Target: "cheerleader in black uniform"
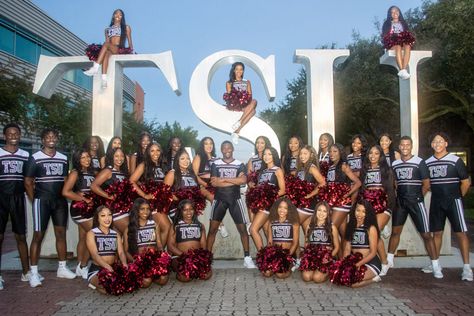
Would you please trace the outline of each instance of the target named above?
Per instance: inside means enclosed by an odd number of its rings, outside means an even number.
[[[379,231],[383,230],[389,221],[392,213],[396,207],[395,180],[392,170],[388,165],[381,147],[377,145],[371,147],[366,158],[360,175],[363,186],[362,197],[370,202],[375,212]],[[383,239],[379,238],[378,253],[383,265],[382,266],[383,270],[382,277],[388,270],[388,265],[387,256],[384,245]],[[373,196],[371,199],[369,196]]]
[[[397,6],[391,6],[388,10],[386,19],[382,28],[382,39],[385,50],[394,49],[396,61],[399,68],[398,76],[403,79],[409,79],[410,75],[407,70],[410,58],[411,49],[415,42],[415,39],[413,35],[409,30],[408,26],[400,10]]]
[[[356,267],[366,266],[367,270],[362,281],[352,285],[353,288],[362,287],[381,280],[378,274],[380,273],[381,265],[380,259],[377,255],[377,246],[379,238],[379,233],[375,216],[373,209],[367,201],[362,200],[354,204],[351,210],[345,236],[345,241],[344,256],[357,252],[362,254],[362,258],[356,265]]]
[[[93,217],[93,227],[87,234],[87,247],[93,261],[88,272],[89,287],[96,289],[101,293],[106,294],[105,290],[99,283],[98,277],[97,275],[101,268],[103,268],[113,272],[112,265],[119,259],[124,266],[127,266],[127,261],[123,246],[121,234],[111,229],[113,218],[111,210],[104,206],[100,206],[96,211]]]
[[[166,172],[167,172],[171,169],[173,169],[174,163],[174,159],[176,156],[177,152],[181,150],[183,146],[182,142],[180,138],[176,136],[174,136],[169,139],[167,146],[166,152],[164,156],[164,161],[166,168]]]
[[[111,151],[111,155],[107,155],[106,163],[107,167],[102,170],[91,184],[91,190],[98,195],[109,200],[114,200],[116,195],[109,195],[104,190],[116,181],[120,182],[128,178],[128,168],[124,152],[121,148],[117,148]],[[114,228],[123,234],[129,223],[128,215],[129,216],[128,212],[124,213],[114,213]]]
[[[179,256],[191,249],[200,249],[198,248],[206,249],[206,233],[204,225],[197,220],[197,214],[195,213],[194,204],[191,200],[184,200],[179,203],[173,223],[172,229],[170,229],[167,247],[170,253],[175,256]],[[191,279],[177,272],[177,280],[184,282],[189,282]],[[212,275],[212,271],[210,271],[205,275],[204,279],[209,279]],[[176,270],[178,264],[176,259],[173,259],[173,265]]]
[[[101,163],[102,158],[105,156],[104,147],[102,140],[99,136],[89,136],[83,145],[83,148],[86,149],[91,157],[91,165],[93,169],[93,170],[96,174],[104,167]]]
[[[302,139],[298,136],[292,136],[288,141],[286,153],[283,155],[281,160],[283,164],[284,175],[296,175],[297,165],[297,161],[299,154],[300,150],[304,145]]]
[[[124,234],[123,243],[124,241],[124,251],[129,262],[134,262],[134,257],[133,256],[145,253],[150,248],[161,251],[163,250],[162,244],[157,236],[159,236],[159,229],[155,222],[151,217],[151,211],[149,202],[142,198],[137,198],[135,201],[130,213],[130,223]],[[165,285],[168,281],[168,274],[156,279],[155,282],[160,285]],[[153,281],[151,278],[144,278],[142,287],[149,287]]]
[[[163,182],[165,177],[164,165],[162,157],[162,148],[160,144],[155,142],[153,142],[147,146],[144,156],[143,161],[138,165],[133,173],[130,177],[130,181],[139,196],[147,200],[151,200],[155,197],[150,193],[146,193],[141,189],[139,184],[147,183],[150,181],[159,182]],[[169,230],[171,226],[171,223],[165,211],[153,209],[152,212],[152,218],[160,226],[160,237],[162,245],[166,245]]]
[[[182,188],[190,188],[194,187],[199,188],[198,181],[196,176],[192,168],[190,158],[188,154],[184,148],[178,151],[175,156],[173,167],[165,176],[164,183],[170,186],[174,192]],[[172,221],[175,215],[176,208],[171,208],[168,214]],[[178,198],[174,194],[173,199],[174,201],[179,202]],[[206,189],[201,189],[206,191]]]
[[[313,200],[311,204],[308,208],[298,208],[299,223],[303,226],[303,231],[306,232],[308,228],[309,223],[309,219],[314,213],[317,200],[315,197],[319,191],[319,187],[322,187],[326,185],[325,178],[321,174],[319,170],[316,150],[312,146],[306,145],[300,150],[299,157],[297,163],[297,170],[296,175],[300,180],[304,180],[309,182],[315,184],[315,189],[304,198],[309,199]]]
[[[92,227],[92,217],[84,217],[76,206],[78,202],[84,202],[88,204],[92,204],[92,200],[84,196],[84,194],[90,192],[90,187],[95,178],[93,169],[91,165],[91,158],[88,151],[85,148],[74,153],[72,160],[73,168],[69,174],[64,184],[62,191],[62,195],[66,198],[72,200],[70,208],[71,219],[78,225],[79,237],[77,248],[77,254],[78,264],[76,268],[76,275],[81,277],[87,280],[89,253],[86,246],[86,234]]]
[[[226,82],[226,93],[227,95],[231,94],[233,90],[246,92],[249,96],[249,102],[245,105],[240,105],[237,107],[227,106],[228,109],[234,111],[242,111],[243,113],[241,117],[237,122],[232,125],[232,129],[235,131],[231,135],[233,143],[236,144],[238,143],[239,134],[241,130],[250,120],[256,113],[257,100],[252,99],[252,90],[250,81],[243,79],[245,67],[243,63],[239,62],[232,63],[231,69],[229,75],[229,81]]]
[[[257,185],[267,182],[278,187],[278,196],[281,196],[285,194],[285,184],[283,171],[280,167],[280,160],[277,151],[272,147],[264,150],[262,171],[260,171]],[[250,228],[250,232],[255,244],[257,250],[260,250],[263,246],[262,238],[259,232],[262,227],[264,227],[264,233],[267,233],[269,224],[268,221],[269,211],[264,209],[260,210],[257,210],[251,225]]]
[[[368,142],[366,138],[361,134],[357,134],[352,137],[351,144],[351,148],[352,152],[347,156],[347,162],[353,173],[358,177],[360,176],[360,171],[362,168],[363,161],[366,155],[368,148]]]
[[[332,210],[326,202],[323,201],[316,204],[314,213],[312,215],[308,229],[305,231],[306,241],[305,247],[312,245],[325,247],[329,249],[332,257],[336,257],[340,250],[340,245],[339,234],[336,226],[331,221]],[[325,282],[328,278],[328,272],[324,273],[318,270],[302,270],[302,279],[307,282],[312,281],[319,283]]]
[[[269,219],[270,224],[267,231],[268,241],[268,246],[273,245],[280,246],[284,249],[288,249],[290,255],[294,256],[299,245],[299,230],[300,226],[298,222],[298,215],[295,207],[288,198],[283,197],[274,202],[270,210]],[[291,275],[291,270],[289,268],[288,271],[280,273],[275,273],[276,276],[281,279],[286,278]],[[269,277],[273,275],[273,271],[264,271],[264,276]]]
[[[327,171],[329,167],[330,163],[329,152],[330,147],[334,144],[334,139],[332,135],[328,133],[324,133],[320,135],[319,140],[318,158],[320,171],[321,171],[322,175],[326,177]]]
[[[378,144],[379,144],[383,151],[383,154],[386,159],[387,163],[390,168],[392,168],[392,163],[396,160],[402,159],[401,158],[400,153],[397,151],[393,149],[393,144],[391,136],[387,133],[382,133],[384,134],[381,134],[378,140]]]
[[[144,161],[145,153],[146,149],[151,142],[152,142],[152,138],[150,133],[146,132],[142,132],[139,137],[139,141],[136,152],[131,155],[130,162],[130,174],[133,174],[136,168],[140,163]]]

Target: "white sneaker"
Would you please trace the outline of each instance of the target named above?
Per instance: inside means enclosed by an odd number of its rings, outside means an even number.
[[[76,268],[76,274],[78,277],[82,277],[83,279],[87,279],[88,271],[88,266],[86,266],[83,268],[81,268],[81,264],[79,262]]]
[[[376,276],[372,278],[372,281],[376,282],[375,283],[379,282],[383,281],[382,280],[379,275],[376,275]]]
[[[424,267],[420,270],[424,273],[433,273],[433,269],[432,265],[429,265]],[[442,267],[440,266],[439,266],[440,268]]]
[[[21,277],[21,281],[24,282],[28,282],[30,279],[32,273],[33,272],[29,271],[25,274],[22,273]],[[45,279],[41,274],[37,273],[38,276],[40,281],[42,282]]]
[[[4,288],[4,281],[2,277],[0,275],[0,290],[3,290]]]
[[[291,269],[292,272],[294,272],[299,268],[301,260],[299,257],[298,259],[296,259],[295,263]]]
[[[250,237],[251,235],[250,228],[252,223],[250,222],[251,223],[247,223],[246,226],[247,232]]]
[[[401,69],[403,70],[400,70],[397,74],[400,78],[405,80],[410,78],[410,75],[406,69]]]
[[[107,78],[102,77],[101,82],[101,86],[103,89],[107,88]]]
[[[232,130],[237,130],[241,125],[240,121],[238,121],[232,125]]]
[[[42,286],[42,282],[40,281],[39,274],[37,273],[30,273],[29,280],[30,286],[34,288],[40,286]]]
[[[381,267],[381,273],[380,271],[379,276],[386,276],[388,272],[388,271],[392,266],[393,268],[393,263],[391,266],[390,263],[387,264],[382,264]]]
[[[236,133],[232,133],[231,136],[232,142],[236,145],[238,144],[239,140],[239,135]]]
[[[389,225],[385,225],[381,232],[381,237],[385,239],[386,239],[390,238],[391,234],[391,227]]]
[[[99,64],[94,62],[93,66],[87,70],[83,72],[86,76],[92,76],[98,73],[100,65]]]
[[[463,268],[463,270],[461,280],[465,281],[469,281],[472,282],[473,280],[473,273],[471,268],[465,269],[467,268]]]
[[[438,279],[442,279],[443,277],[442,269],[441,266],[438,265],[435,269],[435,267],[432,268],[433,272],[433,276]]]
[[[76,278],[76,274],[71,271],[65,266],[63,267],[58,267],[57,272],[57,277],[60,278],[72,279]],[[31,281],[30,282],[31,284]]]
[[[224,225],[220,225],[218,229],[222,238],[225,238],[229,236],[229,234],[225,226]]]
[[[255,269],[256,267],[251,257],[250,256],[246,256],[245,258],[244,256],[244,267],[245,267],[249,269]]]

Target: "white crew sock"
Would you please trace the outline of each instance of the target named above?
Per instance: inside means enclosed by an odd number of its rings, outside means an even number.
[[[33,274],[37,274],[38,272],[38,266],[36,265],[32,265],[31,264],[30,269]]]
[[[394,254],[392,253],[388,253],[387,256],[387,261],[391,263],[393,263],[394,259]]]
[[[463,267],[463,269],[470,270],[471,268],[470,264],[468,263],[469,264],[464,264]]]
[[[58,261],[58,267],[61,268],[65,268],[66,266],[66,261]]]
[[[433,269],[436,268],[438,268],[440,266],[439,259],[435,259],[437,260],[431,260]]]

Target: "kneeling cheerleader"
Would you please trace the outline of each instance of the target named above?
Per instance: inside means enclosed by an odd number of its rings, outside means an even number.
[[[331,221],[332,211],[327,202],[322,201],[317,204],[306,233],[306,242],[305,247],[301,256],[301,260],[299,269],[302,273],[303,280],[307,282],[312,281],[319,283],[325,282],[328,278],[328,273],[331,266],[334,262],[334,257],[336,257],[340,248],[339,234],[336,226]]]
[[[293,256],[295,255],[296,250],[299,246],[299,226],[298,214],[296,208],[287,197],[281,197],[271,206],[269,218],[270,224],[268,231],[268,245],[260,250],[257,254],[257,266],[264,276],[269,277],[274,274],[279,278],[287,278],[291,273],[291,268],[294,262]]]
[[[160,285],[165,285],[168,281],[168,276],[171,266],[171,257],[167,252],[163,252],[163,248],[159,236],[159,230],[157,225],[151,217],[151,210],[149,202],[142,198],[137,198],[134,202],[130,215],[130,222],[124,236],[124,249],[129,262],[133,262],[138,266],[143,279],[142,287],[149,287],[154,282]]]
[[[345,240],[344,259],[340,260],[333,264],[330,270],[330,282],[340,285],[355,287],[360,287],[368,285],[372,283],[381,281],[379,274],[381,270],[381,262],[377,254],[377,246],[379,238],[379,232],[374,211],[370,203],[364,200],[360,200],[351,208],[350,217],[345,236]]]
[[[213,254],[206,249],[206,234],[204,225],[198,221],[194,202],[190,200],[182,200],[178,206],[172,227],[169,233],[167,246],[173,257],[172,265],[177,273],[177,280],[184,282],[188,282],[193,279],[197,279],[208,280],[212,275],[211,267],[213,258]]]

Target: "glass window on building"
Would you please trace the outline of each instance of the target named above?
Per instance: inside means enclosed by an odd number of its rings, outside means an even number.
[[[16,48],[15,55],[20,58],[26,61],[36,65],[38,61],[39,56],[38,51],[38,45],[32,41],[21,35],[17,34],[16,39]]]
[[[123,101],[124,107],[124,111],[125,111],[129,113],[133,113],[134,109],[134,105],[133,101],[128,98],[124,95]]]
[[[89,77],[85,75],[81,69],[76,69],[74,72],[74,83],[89,91],[92,91],[92,77]]]
[[[14,32],[7,28],[2,25],[0,25],[0,49],[4,51],[13,55],[14,53],[14,41],[15,35],[14,37]]]
[[[58,56],[59,56],[59,55],[44,47],[41,47],[41,54],[44,55],[53,57]]]

